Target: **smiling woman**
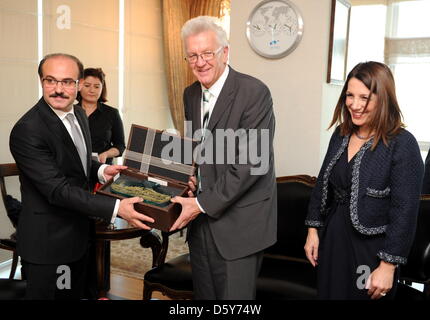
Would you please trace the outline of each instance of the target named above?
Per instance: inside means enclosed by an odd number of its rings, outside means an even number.
[[[308,215],[305,224],[309,227],[305,250],[308,259],[314,266],[318,265],[318,295],[320,299],[393,299],[396,293],[398,274],[397,265],[406,264],[416,226],[423,171],[423,164],[417,142],[411,133],[403,129],[400,110],[395,93],[394,78],[389,68],[384,64],[370,61],[356,65],[348,75],[336,107],[330,127],[339,124],[332,137],[310,201]],[[363,270],[369,270],[363,277]]]
[[[348,109],[350,113],[353,124],[358,128],[355,132],[356,136],[361,139],[369,139],[373,135],[373,130],[370,126],[372,118],[377,102],[377,96],[371,94],[370,90],[366,87],[364,83],[356,78],[351,78],[348,84],[348,88],[346,93],[346,97],[345,104]]]

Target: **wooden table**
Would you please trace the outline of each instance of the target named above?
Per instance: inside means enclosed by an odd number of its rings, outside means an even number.
[[[158,256],[161,249],[161,240],[157,233],[153,230],[148,231],[132,227],[129,226],[127,221],[120,218],[117,218],[114,226],[109,225],[101,222],[96,223],[96,235],[95,248],[97,277],[97,287],[98,297],[105,297],[110,288],[110,241],[117,240],[122,240],[140,237],[140,243],[143,248],[151,248],[153,257],[152,265],[155,264],[154,258]]]

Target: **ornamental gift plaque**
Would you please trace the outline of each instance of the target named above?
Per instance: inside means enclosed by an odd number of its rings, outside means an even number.
[[[168,231],[178,217],[182,207],[169,201],[173,196],[187,196],[189,176],[194,175],[195,169],[193,158],[193,150],[197,143],[196,141],[173,134],[133,124],[131,128],[127,147],[123,155],[125,164],[128,168],[122,171],[119,176],[106,182],[97,192],[101,194],[121,199],[138,196],[144,201],[135,204],[135,210],[141,213],[151,217],[156,221],[152,224],[145,222],[148,226],[164,231]]]

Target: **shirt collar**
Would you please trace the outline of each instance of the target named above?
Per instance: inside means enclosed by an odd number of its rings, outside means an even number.
[[[62,121],[66,118],[67,114],[71,113],[72,114],[74,115],[74,105],[73,107],[70,111],[66,112],[65,112],[61,110],[55,109],[51,106],[48,103],[48,105],[52,110]]]
[[[228,76],[229,72],[229,67],[227,64],[222,74],[218,80],[208,89],[207,90],[210,92],[213,97],[218,98],[218,97],[220,94],[226,80]],[[203,85],[201,85],[202,91],[206,89]]]

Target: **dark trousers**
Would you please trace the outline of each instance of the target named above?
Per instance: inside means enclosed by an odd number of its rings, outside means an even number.
[[[34,264],[26,261],[22,261],[22,270],[27,280],[26,296],[25,297],[26,300],[76,300],[82,298],[85,286],[88,254],[85,254],[84,257],[77,261],[70,263],[58,264]]]
[[[239,259],[231,260],[227,260],[222,257],[218,251],[209,228],[207,215],[201,213],[192,223],[188,236],[188,240],[190,252],[190,258],[192,270],[194,299],[199,300],[251,300],[255,299],[256,291],[256,283],[257,277],[261,268],[263,253],[262,251],[256,253]]]

